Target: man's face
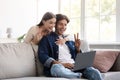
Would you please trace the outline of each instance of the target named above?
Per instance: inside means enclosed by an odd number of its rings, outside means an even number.
[[[64,18],[63,20],[58,21],[56,28],[55,26],[55,31],[58,35],[62,35],[66,30],[67,26],[67,22]]]

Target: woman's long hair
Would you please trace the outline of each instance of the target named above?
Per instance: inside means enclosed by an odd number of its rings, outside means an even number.
[[[39,27],[45,24],[42,23],[44,22],[42,21],[46,21],[53,18],[56,18],[56,14],[55,16],[52,12],[47,12],[43,15],[42,19],[39,24],[36,25],[39,26]]]

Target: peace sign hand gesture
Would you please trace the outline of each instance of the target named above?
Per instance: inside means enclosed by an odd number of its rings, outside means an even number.
[[[80,53],[80,47],[81,43],[79,37],[79,33],[77,33],[77,38],[75,33],[74,35],[75,45],[75,47],[78,53]]]

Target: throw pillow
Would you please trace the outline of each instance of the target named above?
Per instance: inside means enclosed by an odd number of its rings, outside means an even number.
[[[120,50],[117,58],[114,64],[111,69],[111,71],[120,71]]]
[[[111,68],[115,61],[118,55],[118,51],[96,51],[95,59],[93,65],[93,67],[97,68],[99,71],[104,73],[105,72],[106,72]]]

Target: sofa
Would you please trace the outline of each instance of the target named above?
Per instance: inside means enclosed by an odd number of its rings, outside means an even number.
[[[84,78],[78,79],[72,79],[62,78],[52,77],[48,77],[44,76],[43,71],[43,65],[39,62],[37,52],[38,47],[37,45],[22,43],[0,43],[0,80],[88,80],[86,79],[82,79]],[[112,66],[109,70],[110,71],[104,72],[101,73],[103,78],[105,79],[103,80],[119,80],[120,78],[120,71],[119,73],[120,67],[120,55],[118,54],[116,59],[115,60],[114,64]],[[84,41],[82,41],[81,44],[81,48],[83,52],[88,51],[90,50],[88,44]],[[118,51],[117,51],[118,53],[120,52]],[[118,67],[117,69],[115,68]],[[97,52],[99,52],[98,50]]]

